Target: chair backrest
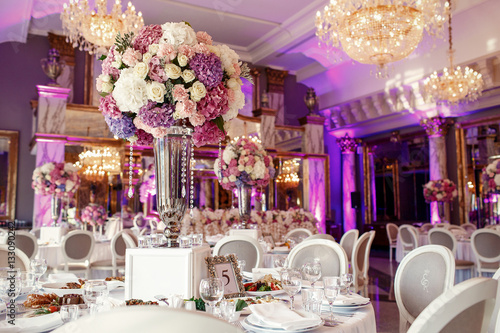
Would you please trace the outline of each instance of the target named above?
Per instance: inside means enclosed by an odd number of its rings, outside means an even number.
[[[471,223],[464,223],[466,224],[462,224],[461,226],[467,233],[469,237],[470,237],[475,230],[477,230],[477,226]]]
[[[485,229],[496,229],[497,225],[495,224],[492,224],[484,226]]]
[[[440,332],[444,333],[469,332],[486,333],[489,325],[494,306],[498,284],[496,280],[486,278],[478,277],[463,282],[446,291],[434,300],[425,308],[414,322],[408,331],[408,333]]]
[[[136,246],[134,242],[130,236],[124,231],[119,231],[111,240],[111,245],[112,258],[114,265],[117,259],[121,260],[125,259],[126,249],[129,248],[135,248]]]
[[[352,260],[353,276],[355,283],[361,279],[367,282],[368,277],[369,261],[369,257],[371,249],[372,244],[375,236],[375,231],[373,230],[362,235],[361,235],[356,242],[354,247]]]
[[[143,213],[138,213],[138,214],[134,216],[133,221],[133,226],[136,228],[141,229],[145,227],[147,223],[146,219],[144,217]]]
[[[307,241],[320,239],[323,239],[330,240],[335,242],[335,238],[332,235],[328,234],[322,234],[318,233],[310,236],[303,241]]]
[[[497,296],[496,300],[495,305],[491,319],[489,328],[488,332],[491,333],[497,332],[496,333],[500,332],[500,319],[499,321],[500,313],[500,283],[499,284],[497,291]],[[495,273],[492,278],[500,282],[500,272],[500,267]]]
[[[30,233],[31,233],[38,239],[40,238],[41,228],[37,227],[30,229]]]
[[[439,228],[449,228],[450,224],[447,222],[442,222],[440,223],[436,223],[434,226],[434,227]]]
[[[420,231],[426,233],[424,232],[428,232],[430,229],[434,228],[434,225],[431,223],[425,223],[420,227]]]
[[[342,274],[347,273],[348,269],[348,265],[347,256],[343,248],[338,243],[325,239],[318,239],[313,241],[305,241],[295,246],[290,253],[287,260],[288,264],[287,267],[294,268],[302,268],[303,265],[308,262],[313,262],[315,258],[318,258],[322,266],[322,276],[339,276]]]
[[[213,332],[243,333],[243,331],[234,325],[202,312],[196,311],[187,311],[183,309],[177,309],[169,307],[134,306],[130,307],[116,307],[113,311],[101,312],[94,316],[83,316],[75,321],[70,322],[52,332],[57,333],[80,332],[164,332],[167,325],[169,332],[196,332],[203,331],[208,333]]]
[[[456,253],[457,243],[456,239],[454,235],[450,230],[443,228],[435,228],[430,230],[428,236],[429,244],[441,245],[446,247],[451,250],[454,255]]]
[[[22,231],[16,231],[15,237],[16,247],[25,253],[30,260],[35,258],[35,257],[38,252],[38,241],[35,235],[29,232],[20,230]]]
[[[396,224],[392,223],[387,223],[386,225],[386,229],[387,235],[389,242],[389,244],[394,243],[397,241],[398,230],[399,230],[398,226]]]
[[[213,255],[225,255],[234,253],[241,260],[246,260],[245,269],[251,272],[253,267],[254,268],[262,267],[263,257],[263,250],[258,241],[252,237],[241,235],[236,235],[232,236],[227,236],[218,241],[215,246],[213,251]]]
[[[355,229],[352,229],[343,234],[342,238],[341,236],[340,245],[345,251],[348,259],[348,262],[351,262],[352,258],[352,255],[354,247],[359,235],[359,230]]]
[[[20,268],[21,271],[30,271],[30,260],[25,253],[20,250],[16,248],[15,251],[15,257],[14,268]],[[9,250],[9,245],[0,245],[0,267],[8,267],[12,261],[10,253],[12,249]]]
[[[472,234],[471,239],[471,246],[476,257],[480,262],[493,263],[500,261],[500,232],[495,230],[487,229],[478,229]]]
[[[124,229],[123,231],[132,239],[135,245],[136,248],[138,245],[138,240],[137,235],[132,231],[134,230],[128,229]]]
[[[313,235],[313,234],[310,230],[303,228],[296,228],[291,230],[285,235],[285,239],[289,238],[290,237],[304,237],[306,238]]]
[[[395,280],[395,294],[400,316],[400,332],[405,332],[409,324],[413,323],[415,319],[434,299],[453,286],[455,274],[455,261],[452,251],[445,247],[440,245],[425,245],[410,252],[404,257],[396,271]]]
[[[402,245],[405,250],[409,250],[414,249],[418,247],[418,234],[415,227],[414,227],[410,225],[406,224],[399,227],[399,234],[400,240]]]
[[[74,230],[65,235],[62,240],[61,247],[63,256],[66,264],[70,262],[87,262],[92,254],[95,242],[92,232],[88,231],[80,230]]]

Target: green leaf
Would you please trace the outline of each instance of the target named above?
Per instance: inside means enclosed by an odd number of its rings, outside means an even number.
[[[98,94],[102,97],[107,97],[105,96],[109,95],[109,93],[101,92]]]
[[[185,21],[183,21],[185,24],[192,28],[191,24],[189,22]]]
[[[224,129],[224,121],[222,117],[223,116],[220,116],[216,118],[211,121],[220,129],[218,130],[221,130],[225,135],[226,133]]]
[[[238,299],[238,300],[235,307],[235,311],[240,311],[246,307],[248,307],[248,305],[244,300],[240,299]]]
[[[107,57],[107,55],[102,55],[99,59],[100,61],[104,61]]]

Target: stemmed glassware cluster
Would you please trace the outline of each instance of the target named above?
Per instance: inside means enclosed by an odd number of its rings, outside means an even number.
[[[340,293],[341,287],[341,278],[332,276],[324,276],[323,279],[324,290],[324,294],[329,304],[330,308],[330,316],[325,322],[325,326],[334,326],[339,325],[335,318],[333,312],[334,314],[334,308],[333,304]]]
[[[47,270],[47,263],[46,259],[31,259],[30,264],[31,270],[34,275],[34,288],[31,293],[39,293],[40,291],[39,280]]]
[[[311,282],[311,287],[314,288],[314,284],[321,278],[322,272],[322,267],[319,259],[315,258],[313,263],[307,262],[309,263],[304,264],[303,269],[304,274],[307,281]]]
[[[222,300],[224,292],[224,285],[222,279],[213,277],[210,278],[202,279],[200,283],[199,289],[200,295],[204,302],[209,304],[210,308],[206,310],[216,316],[219,317],[216,310],[216,304]]]
[[[95,314],[100,311],[101,311],[104,305],[106,299],[109,293],[109,290],[106,281],[98,280],[91,280],[85,282],[83,293],[83,298],[89,309],[90,314]]]
[[[302,275],[299,270],[288,268],[290,269],[283,269],[280,274],[281,278],[281,283],[283,288],[290,298],[291,302],[290,310],[294,310],[294,296],[301,291],[302,283]]]

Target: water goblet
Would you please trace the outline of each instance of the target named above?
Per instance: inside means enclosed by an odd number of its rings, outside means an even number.
[[[62,305],[60,309],[60,312],[61,320],[65,323],[78,319],[79,313],[79,306],[74,304],[72,305]]]
[[[40,293],[39,280],[47,270],[47,263],[46,259],[31,259],[30,264],[31,270],[34,275],[34,288],[31,293]]]
[[[353,281],[353,275],[349,273],[346,273],[341,275],[341,281],[343,286],[345,286],[346,290],[348,295],[351,295],[350,286],[352,285]]]
[[[286,257],[284,256],[274,256],[274,265],[277,269],[279,271],[283,270],[286,266]]]
[[[15,315],[15,300],[21,294],[22,284],[20,273],[19,269],[3,269],[0,273],[0,297],[3,302],[5,302],[7,315],[10,313]]]
[[[325,320],[325,326],[336,326],[338,323],[335,318],[333,314],[334,311],[333,304],[340,292],[341,286],[341,279],[338,277],[327,276],[329,277],[323,277],[324,291],[325,296],[329,304],[330,308],[330,316],[328,320]]]
[[[211,277],[211,278],[202,279],[199,288],[200,296],[205,302],[209,304],[209,305],[212,310],[212,315],[217,316],[215,311],[216,303],[221,301],[224,293],[224,285],[222,279],[218,278]]]
[[[285,291],[290,298],[291,302],[290,310],[294,310],[294,296],[301,290],[302,280],[302,276],[299,270],[293,269],[285,269],[280,273],[282,286]]]
[[[87,305],[90,311],[90,314],[94,314],[99,311],[109,293],[109,290],[106,281],[98,280],[91,280],[85,282],[83,293],[83,297],[84,301]]]
[[[311,282],[311,287],[314,288],[314,284],[321,278],[322,268],[320,262],[318,258],[315,258],[313,263],[308,262],[304,265],[303,270],[304,273],[307,281]]]

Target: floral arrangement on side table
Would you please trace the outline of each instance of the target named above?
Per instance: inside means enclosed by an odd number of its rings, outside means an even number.
[[[96,226],[100,226],[104,225],[104,224],[107,219],[107,213],[103,206],[102,206],[95,204],[90,204],[86,207],[85,207],[81,215],[81,218],[82,222],[87,223],[92,226],[94,227]]]
[[[485,168],[484,168],[482,172],[483,184],[483,188],[484,188],[486,192],[495,191],[496,191],[499,186],[500,188],[500,159],[497,159],[492,162]]]
[[[70,163],[64,163],[48,162],[34,170],[32,178],[32,187],[35,191],[36,194],[43,195],[55,195],[58,199],[66,195],[73,197],[80,185],[80,178],[78,174],[78,169]]]
[[[227,190],[231,190],[242,184],[255,185],[264,187],[268,185],[271,178],[274,177],[275,171],[273,164],[272,157],[268,155],[266,151],[256,137],[250,137],[248,138],[243,137],[236,138],[229,144],[225,148],[222,155],[222,161],[216,159],[214,166],[214,171],[221,181],[221,186]],[[219,172],[222,166],[222,173]]]
[[[236,116],[245,103],[245,97],[241,90],[241,76],[251,80],[248,65],[240,63],[238,54],[225,45],[212,45],[212,37],[203,31],[196,32],[185,22],[146,26],[141,29],[137,36],[129,35],[122,37],[118,34],[116,45],[111,48],[107,56],[103,56],[102,73],[97,79],[96,85],[102,96],[99,108],[114,135],[140,145],[151,144],[153,137],[160,138],[165,136],[167,128],[186,120],[186,125],[194,127],[193,142],[198,146],[217,143],[225,139],[225,124]]]
[[[440,202],[450,202],[458,195],[456,186],[452,180],[446,179],[441,179],[434,181],[430,181],[424,185],[423,193],[426,201],[428,203],[435,201]]]

